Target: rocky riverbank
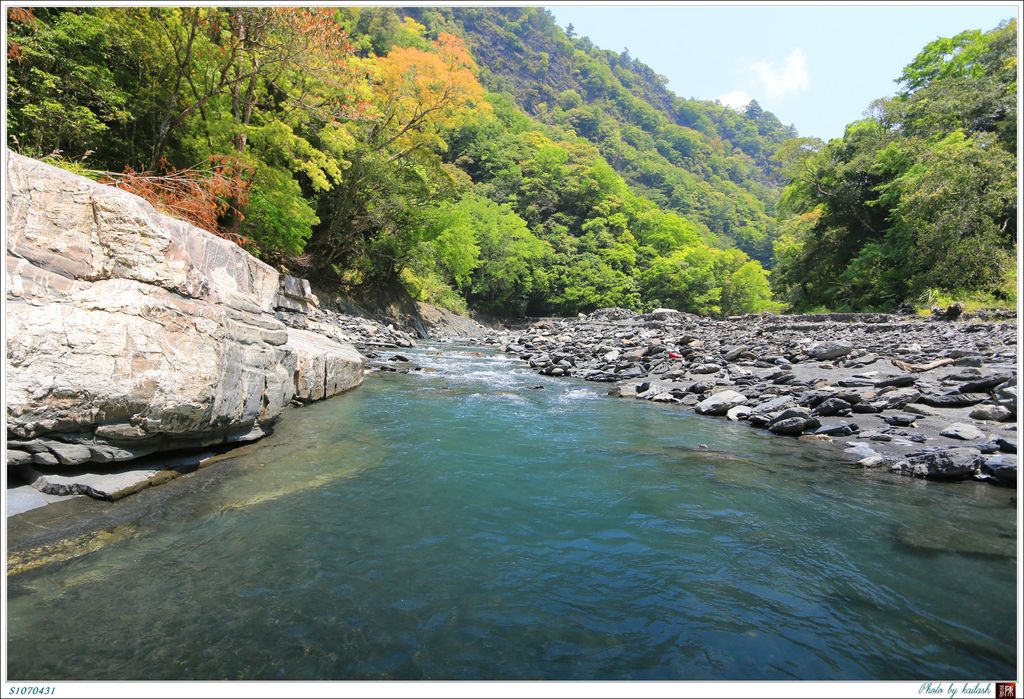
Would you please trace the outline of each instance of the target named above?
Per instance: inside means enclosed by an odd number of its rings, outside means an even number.
[[[838,314],[811,316],[751,316],[718,320],[662,309],[642,315],[621,309],[604,309],[573,319],[550,319],[492,336],[487,342],[523,359],[541,374],[610,383],[612,395],[680,406],[802,440],[834,442],[864,468],[886,468],[898,474],[937,480],[975,479],[1016,488],[1017,370],[1017,319],[967,318],[951,320],[937,314],[931,320],[881,314]]]
[[[543,374],[610,383],[612,395],[678,405],[800,439],[839,443],[861,466],[932,479],[976,479],[1016,486],[1016,319],[938,315],[928,320],[876,314],[761,316],[717,320],[661,309],[645,315],[610,308],[573,319],[550,319],[499,332],[439,309],[416,306],[400,321],[353,316],[349,299],[316,297],[307,281],[278,272],[232,243],[156,211],[142,199],[28,158],[7,154],[7,461],[10,471],[49,497],[81,493],[111,500],[198,467],[220,446],[253,441],[265,435],[285,407],[324,399],[360,385],[368,358],[376,369],[400,370],[403,358],[380,350],[414,347],[414,334],[459,336],[515,354]]]
[[[32,485],[42,498],[80,493],[111,500],[192,470],[212,455],[211,448],[256,440],[265,435],[285,407],[327,398],[360,385],[366,361],[355,347],[410,347],[414,341],[404,331],[375,322],[323,310],[305,281],[281,274],[232,243],[182,221],[159,214],[143,199],[37,161],[7,152],[6,185],[7,438],[6,458],[10,475]]]

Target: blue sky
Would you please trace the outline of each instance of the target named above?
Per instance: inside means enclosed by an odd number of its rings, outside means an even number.
[[[669,79],[669,87],[681,96],[741,104],[752,97],[787,124],[794,124],[802,135],[830,138],[841,136],[846,124],[862,117],[872,100],[893,94],[901,71],[930,40],[969,29],[990,29],[1017,13],[1015,5],[974,4],[969,5],[841,6],[585,6],[547,6],[563,28],[572,22],[578,35],[587,36],[599,47],[619,51],[624,49]]]

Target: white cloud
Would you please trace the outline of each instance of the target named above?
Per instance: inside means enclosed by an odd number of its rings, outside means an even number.
[[[741,90],[734,90],[715,98],[722,104],[738,111],[743,109],[752,99],[749,94]]]
[[[755,74],[766,97],[771,98],[780,98],[790,94],[797,94],[806,90],[810,84],[810,78],[807,68],[806,56],[800,48],[796,48],[787,57],[782,67],[777,68],[774,60],[761,60],[751,64],[750,68]]]

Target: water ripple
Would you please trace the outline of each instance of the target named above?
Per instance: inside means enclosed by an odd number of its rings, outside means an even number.
[[[901,483],[841,467],[829,452],[679,409],[611,399],[589,384],[538,376],[513,357],[447,346],[406,352],[421,371],[373,376],[356,393],[288,413],[273,436],[231,459],[165,486],[157,508],[145,493],[117,504],[131,533],[73,560],[25,572],[9,581],[9,673],[12,678],[390,679],[845,679],[1012,675],[1015,659],[1015,512],[999,489]]]

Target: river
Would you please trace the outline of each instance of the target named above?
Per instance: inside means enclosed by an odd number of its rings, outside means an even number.
[[[836,451],[672,407],[606,397],[607,386],[538,376],[512,357],[455,346],[425,347],[407,353],[422,371],[374,374],[350,394],[286,413],[272,436],[194,474],[108,506],[127,523],[97,551],[15,575],[8,580],[8,670],[10,679],[906,679],[1013,677],[1015,663],[1016,491],[974,483],[934,484],[853,468]]]

